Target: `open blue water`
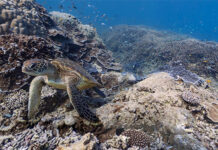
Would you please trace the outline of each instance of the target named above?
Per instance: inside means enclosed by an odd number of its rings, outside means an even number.
[[[122,24],[137,25],[143,25],[163,30],[167,30],[172,31],[177,33],[186,34],[199,39],[203,40],[207,40],[218,41],[218,0],[36,0],[50,11],[60,11],[70,13],[75,16],[79,18],[83,23],[91,24],[97,28],[97,30],[107,28],[111,28],[111,26]]]

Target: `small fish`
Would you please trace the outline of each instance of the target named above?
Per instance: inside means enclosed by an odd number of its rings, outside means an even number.
[[[72,8],[75,9],[76,9],[78,8],[74,5],[76,4],[72,4]]]
[[[60,6],[59,4],[59,8],[62,9],[65,7],[61,4]]]
[[[104,14],[100,17],[104,18],[106,15],[107,14]]]
[[[208,83],[209,85],[212,81],[209,79],[205,81]]]
[[[89,8],[94,8],[94,6],[89,4],[88,5]]]
[[[101,23],[102,26],[106,25],[104,24],[106,23]]]
[[[207,60],[203,60],[204,63],[207,63],[209,61]]]

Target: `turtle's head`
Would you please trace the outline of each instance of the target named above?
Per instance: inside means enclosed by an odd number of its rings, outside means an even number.
[[[35,76],[44,75],[48,75],[54,73],[54,67],[47,61],[43,59],[32,59],[25,61],[23,64],[22,68],[22,72],[27,74],[30,75]]]

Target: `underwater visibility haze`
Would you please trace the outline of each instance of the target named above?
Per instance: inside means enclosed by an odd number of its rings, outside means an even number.
[[[0,0],[0,150],[28,150],[32,149],[49,150],[175,150],[218,150],[218,144],[218,52],[218,0],[213,0]]]
[[[36,0],[40,3],[50,11],[56,10],[69,13],[77,17],[84,23],[91,24],[100,29],[104,26],[108,27],[121,24],[132,25],[143,25],[162,30],[166,30],[171,31],[182,34],[186,34],[199,39],[204,40],[218,41],[218,0]]]

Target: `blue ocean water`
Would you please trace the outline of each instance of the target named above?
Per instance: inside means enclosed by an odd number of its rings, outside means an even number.
[[[160,30],[166,30],[188,35],[198,39],[205,40],[218,41],[218,0],[36,0],[41,4],[49,11],[58,11],[70,13],[78,18],[81,22],[92,25],[96,27],[98,31],[105,28],[110,28],[115,25],[123,24],[134,25],[143,25],[151,27]]]

